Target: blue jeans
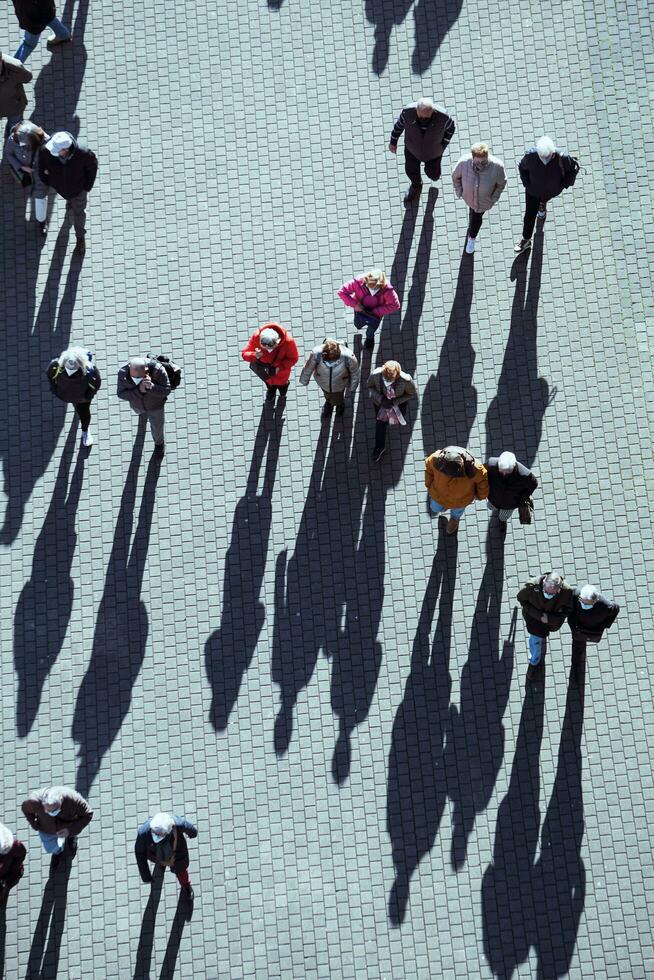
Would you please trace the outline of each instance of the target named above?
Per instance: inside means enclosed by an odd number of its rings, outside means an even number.
[[[49,834],[39,831],[39,835],[41,840],[44,851],[49,854],[59,854],[63,852],[66,842],[66,838],[61,838],[56,834]]]
[[[40,35],[25,31],[23,41],[14,55],[16,59],[24,63],[37,46]],[[70,37],[71,33],[56,16],[47,26],[52,30],[56,37],[66,39]]]
[[[354,322],[355,328],[360,329],[366,328],[366,339],[373,339],[376,331],[380,325],[381,319],[369,314],[358,311],[354,315]]]
[[[437,515],[449,509],[452,518],[459,521],[464,512],[465,507],[457,508],[448,508],[435,501],[432,497],[429,502],[431,511]]]
[[[539,664],[542,656],[544,642],[544,638],[529,633],[529,664],[535,666]]]

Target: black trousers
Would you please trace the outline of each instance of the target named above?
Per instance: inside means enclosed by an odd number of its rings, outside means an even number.
[[[390,424],[386,421],[376,420],[375,439],[374,450],[380,450],[384,448],[386,443],[387,431]],[[402,415],[406,417],[406,404],[402,403],[398,407],[402,414]]]
[[[475,239],[481,228],[484,212],[477,212],[470,208],[469,214],[468,237]]]
[[[414,187],[422,186],[421,167],[421,161],[405,148],[405,172]],[[424,169],[426,176],[433,181],[437,181],[441,175],[441,157],[424,162]]]
[[[522,236],[524,240],[531,240],[535,225],[537,213],[540,206],[540,198],[532,196],[527,192],[525,192],[526,200],[525,211]]]
[[[81,403],[74,406],[81,423],[82,431],[87,431],[90,425],[91,416],[90,403]]]

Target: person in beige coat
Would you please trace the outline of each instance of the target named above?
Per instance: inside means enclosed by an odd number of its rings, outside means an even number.
[[[337,416],[343,416],[345,408],[345,396],[354,392],[359,384],[360,376],[359,364],[353,352],[337,340],[326,338],[324,342],[312,350],[301,373],[299,381],[301,385],[307,386],[313,376],[325,399],[322,414],[324,420],[329,419],[335,405]]]
[[[405,417],[407,404],[410,399],[417,397],[416,387],[412,377],[401,369],[399,362],[390,360],[372,372],[367,381],[370,397],[376,409],[375,445],[372,456],[374,462],[379,461],[386,450],[387,431],[389,426],[401,426],[406,425]]]
[[[486,143],[479,143],[472,146],[470,153],[459,160],[452,175],[456,198],[463,199],[470,209],[465,253],[470,254],[475,252],[476,239],[482,224],[484,214],[497,203],[507,184],[507,178],[503,162],[492,156]]]

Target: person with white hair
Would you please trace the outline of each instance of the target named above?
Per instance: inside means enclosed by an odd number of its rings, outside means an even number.
[[[41,180],[38,171],[38,158],[40,149],[51,138],[42,128],[27,120],[23,120],[13,126],[5,144],[4,158],[16,180],[33,199],[36,225],[41,240],[47,235],[47,188]]]
[[[411,182],[410,186],[404,196],[405,207],[421,194],[422,188],[421,164],[424,165],[425,174],[431,181],[438,181],[441,175],[442,157],[456,130],[455,121],[443,107],[435,104],[431,98],[423,97],[416,102],[404,107],[396,121],[390,138],[389,149],[391,153],[396,154],[399,139],[403,132],[405,136],[405,171]]]
[[[87,801],[74,789],[62,785],[42,789],[29,795],[22,805],[22,810],[30,826],[39,833],[44,852],[52,856],[52,867],[57,868],[65,849],[72,860],[77,854],[77,837],[92,820],[94,814]]]
[[[384,316],[392,314],[400,308],[400,302],[396,291],[382,269],[374,268],[343,284],[336,293],[346,306],[354,310],[354,327],[358,330],[366,329],[365,349],[373,351],[375,333],[379,328]]]
[[[573,607],[568,616],[568,625],[572,634],[572,643],[571,678],[576,682],[585,660],[587,643],[598,644],[602,638],[604,631],[612,625],[620,611],[619,605],[605,597],[596,586],[588,583],[581,588],[575,589],[573,597]]]
[[[525,583],[517,594],[517,599],[520,604],[529,635],[529,664],[527,674],[527,680],[532,680],[542,663],[542,658],[545,651],[545,640],[551,633],[559,630],[565,621],[573,606],[573,589],[559,573],[547,572]]]
[[[70,347],[50,362],[46,373],[52,393],[62,401],[72,404],[80,420],[82,433],[81,437],[82,445],[88,448],[92,446],[94,441],[90,429],[91,414],[90,405],[102,383],[101,377],[93,358],[93,354],[81,347]]]
[[[169,868],[176,876],[184,896],[189,903],[193,902],[194,894],[189,875],[189,854],[185,836],[195,840],[198,834],[196,826],[183,817],[163,812],[158,812],[139,826],[134,850],[141,878],[144,883],[150,883],[154,880],[148,862],[153,863],[156,867]]]
[[[289,386],[291,370],[299,359],[299,352],[295,341],[288,330],[276,322],[268,322],[253,332],[248,342],[241,352],[242,359],[250,364],[250,369],[263,381],[267,388],[266,403],[273,404],[278,393],[281,401],[286,398]]]
[[[515,246],[514,251],[520,253],[530,248],[536,220],[545,221],[547,214],[547,204],[564,190],[574,184],[579,168],[577,160],[557,149],[551,136],[544,135],[537,140],[535,147],[526,152],[519,164],[519,174],[525,188],[526,200],[522,237]]]
[[[66,200],[66,209],[72,214],[76,240],[75,254],[82,258],[86,251],[86,211],[89,193],[93,187],[97,176],[98,164],[96,155],[82,142],[66,131],[58,131],[53,134],[40,151],[38,161],[38,171],[41,181],[47,186],[52,188]]]
[[[466,507],[475,500],[485,500],[488,496],[488,480],[485,466],[464,448],[456,446],[448,446],[431,454],[425,461],[425,485],[428,491],[430,515],[439,516],[449,510],[450,516],[445,531],[449,535],[457,533],[461,517]]]
[[[142,356],[133,356],[119,369],[117,379],[117,397],[128,402],[136,415],[147,417],[155,446],[155,452],[162,456],[165,450],[164,426],[165,422],[165,403],[171,391],[171,384],[166,370],[158,361]]]
[[[26,855],[26,849],[23,843],[17,840],[12,831],[3,824],[0,824],[0,909],[6,905],[10,890],[16,885],[23,875],[24,871],[24,862]]]
[[[501,537],[506,536],[508,522],[514,510],[529,499],[539,484],[535,475],[525,466],[517,460],[514,453],[506,451],[495,457],[490,457],[485,464],[487,470],[489,485],[488,508],[498,515]]]
[[[469,209],[469,218],[465,250],[467,254],[474,254],[477,236],[480,230],[484,216],[499,200],[507,184],[507,178],[503,162],[492,155],[487,144],[482,141],[473,145],[470,152],[459,160],[453,172],[452,177],[456,197],[464,200]]]

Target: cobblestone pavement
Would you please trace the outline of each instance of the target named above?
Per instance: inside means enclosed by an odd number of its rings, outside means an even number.
[[[30,109],[45,127],[77,127],[100,156],[100,178],[91,196],[89,253],[76,265],[60,201],[54,203],[51,234],[40,254],[13,183],[2,173],[0,449],[6,500],[0,540],[3,819],[29,844],[26,874],[0,923],[6,977],[362,978],[654,977],[651,805],[652,685],[644,641],[651,636],[652,486],[652,149],[647,98],[654,71],[647,5],[630,2],[466,2],[247,0],[241,3],[69,3],[62,17],[75,28],[74,44],[50,55],[42,42],[31,58]],[[361,346],[334,292],[344,279],[374,263],[390,268],[404,300],[364,370],[393,355],[417,376],[421,400],[379,467],[369,463],[374,418],[361,396],[343,420],[321,429],[318,392],[292,385],[285,418],[262,411],[262,390],[238,356],[251,328],[272,316],[291,328],[304,352],[328,332]],[[503,549],[482,506],[467,511],[457,540],[445,539],[425,511],[423,456],[450,440],[482,454],[512,447],[542,478],[532,528],[511,527]],[[596,581],[623,606],[620,618],[588,663],[584,702],[568,683],[569,637],[565,630],[551,641],[545,685],[525,694],[526,635],[513,598],[526,576],[558,567],[572,582]],[[425,192],[415,212],[404,213],[402,161],[385,150],[393,120],[405,101],[431,93],[455,114],[458,126],[438,195]],[[48,881],[48,864],[18,810],[26,791],[61,780],[87,792],[96,813],[71,870]],[[516,160],[543,130],[585,166],[574,190],[555,202],[529,260],[512,261],[523,209]],[[200,836],[190,846],[197,907],[187,922],[171,876],[149,897],[131,854],[137,825],[160,806],[198,822]],[[185,371],[167,412],[167,453],[161,467],[151,461],[151,438],[114,394],[116,367],[139,349],[172,354]],[[466,219],[448,180],[459,154],[482,136],[508,164],[510,187],[482,229],[475,259],[461,258]],[[67,412],[49,396],[42,369],[72,338],[93,349],[106,381],[93,407],[97,443],[86,458]],[[2,50],[13,52],[19,38],[10,4],[0,18]]]

